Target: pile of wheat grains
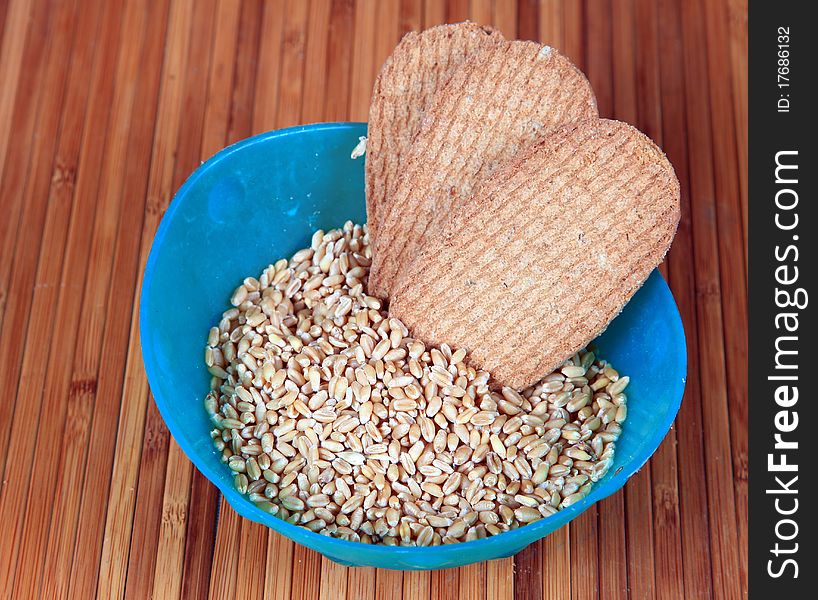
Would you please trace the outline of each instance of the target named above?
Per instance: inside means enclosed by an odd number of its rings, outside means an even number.
[[[403,323],[389,317],[378,299],[365,294],[371,254],[366,227],[347,222],[342,229],[314,233],[311,246],[266,268],[259,278],[248,277],[232,294],[231,307],[209,334],[204,358],[213,380],[204,404],[213,424],[211,438],[234,475],[235,487],[263,510],[321,534],[367,543],[426,546],[481,539],[538,520],[580,500],[608,470],[627,410],[625,388],[629,380],[589,351],[581,351],[536,385],[520,392],[507,388],[494,392],[488,374],[467,365],[465,349],[431,348],[412,338]]]

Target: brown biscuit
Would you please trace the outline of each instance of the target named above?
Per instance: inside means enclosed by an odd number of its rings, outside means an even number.
[[[513,41],[475,53],[453,76],[427,115],[411,149],[407,163],[387,213],[383,211],[379,226],[381,232],[373,241],[373,263],[370,278],[370,292],[381,297],[388,297],[399,273],[417,252],[425,236],[433,236],[450,218],[452,210],[470,194],[474,185],[556,125],[592,118],[598,115],[594,95],[586,78],[569,60],[551,48],[531,42]]]
[[[411,144],[418,132],[423,118],[440,89],[447,83],[453,73],[476,49],[497,44],[503,40],[502,35],[497,31],[468,22],[433,27],[422,32],[410,32],[401,40],[383,66],[375,82],[370,109],[366,161],[366,181],[367,215],[370,239],[374,241],[383,208],[393,194]]]
[[[619,312],[663,258],[673,238],[679,219],[679,185],[673,169],[661,150],[635,128],[617,121],[595,120],[558,128],[480,184],[438,238],[427,238],[423,248],[397,284],[389,312],[403,321],[413,335],[429,343],[469,349],[472,365],[489,371],[498,382],[519,389],[532,385],[597,336]]]

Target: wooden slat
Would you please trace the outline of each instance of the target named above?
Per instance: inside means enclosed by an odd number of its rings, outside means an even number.
[[[518,39],[518,8],[517,3],[513,0],[495,0],[494,9],[494,19],[493,24],[499,30],[509,39]]]
[[[36,11],[29,34],[31,40],[26,49],[26,56],[34,66],[31,78],[21,77],[21,90],[14,108],[14,121],[19,124],[21,136],[13,141],[20,151],[9,153],[0,190],[0,198],[9,199],[9,227],[0,230],[3,237],[3,252],[0,258],[0,308],[0,375],[10,389],[16,389],[24,354],[23,350],[31,311],[31,301],[47,204],[42,199],[48,188],[48,177],[42,174],[51,168],[59,113],[59,96],[62,92],[69,47],[73,39],[71,5],[62,5],[58,11],[47,11],[41,8]],[[0,464],[0,472],[4,472],[15,406],[10,403],[0,403]]]
[[[600,587],[600,597],[614,599],[624,599],[628,597],[628,574],[627,569],[628,559],[626,551],[625,522],[624,492],[620,491],[599,503],[598,534],[599,539],[598,556],[598,563]],[[646,528],[650,527],[650,523],[645,523]]]
[[[284,26],[282,42],[281,59],[282,63],[281,68],[276,120],[276,128],[290,127],[299,124],[301,120],[301,107],[304,84],[305,56],[307,17],[308,3],[301,0],[291,0],[285,8]]]
[[[281,41],[281,81],[277,88],[278,95],[275,128],[292,126],[301,122],[302,103],[306,103],[315,90],[306,91],[304,83],[305,59],[307,44],[307,25],[310,6],[308,2],[289,2],[285,8],[284,19]],[[291,598],[303,598],[317,596],[320,574],[315,565],[317,558],[302,558],[299,553],[307,551],[301,547],[290,549],[291,560],[277,565],[277,573],[286,568],[302,568],[301,577],[292,579]],[[249,569],[259,577],[262,573],[256,569],[265,562],[269,565],[275,558],[268,555],[271,536],[278,535],[258,524],[243,523],[238,553],[250,556],[254,563]],[[242,576],[237,578],[236,593],[239,597],[253,597],[262,592],[258,587],[256,578]],[[267,90],[257,90],[257,101],[265,97],[272,105],[272,100]],[[293,544],[289,540],[281,543]]]
[[[347,585],[349,568],[342,566],[329,559],[322,557],[321,562],[321,574],[319,591],[321,600],[345,600],[347,596]]]
[[[598,597],[600,585],[599,576],[598,511],[598,507],[594,505],[571,522],[569,526],[570,541],[570,561],[571,599],[576,600],[586,600]]]
[[[478,599],[487,597],[486,592],[487,576],[485,563],[480,563],[476,564],[457,568],[459,589],[459,596],[462,598],[471,598]]]
[[[515,596],[515,584],[513,574],[513,558],[503,558],[486,562],[486,574],[487,598],[494,600],[512,600]]]
[[[332,3],[325,0],[314,0],[309,4],[308,27],[306,38],[306,64],[310,67],[305,69],[301,118],[303,123],[310,123],[322,121],[324,117],[324,105],[327,94],[327,70],[329,31]]]
[[[470,18],[470,0],[446,0],[445,21],[447,23],[455,23],[464,21]],[[436,11],[440,9],[435,9],[435,18],[439,18],[440,14]]]
[[[87,388],[89,410],[92,414],[87,448],[78,447],[83,474],[78,489],[81,495],[76,539],[72,550],[73,562],[64,556],[71,574],[68,597],[92,597],[97,586],[111,471],[114,457],[121,388],[124,376],[124,349],[128,343],[131,309],[136,281],[140,235],[134,235],[134,224],[140,224],[144,215],[146,181],[149,169],[160,69],[156,67],[163,55],[167,4],[156,2],[147,7],[138,3],[129,4],[123,28],[130,33],[124,36],[116,80],[116,94],[111,114],[113,145],[107,149],[101,185],[110,187],[110,193],[123,197],[116,211],[97,213],[92,260],[99,261],[98,270],[88,269],[96,275],[87,279],[85,297],[93,299],[93,309],[83,314],[88,317],[86,350],[77,354],[83,360],[75,365],[72,382]],[[146,23],[157,21],[161,26],[148,27]],[[125,190],[135,196],[124,199]],[[85,486],[81,482],[94,482],[92,486]],[[139,75],[137,87],[131,84]]]
[[[228,125],[227,143],[233,143],[252,134],[258,70],[259,70],[263,7],[263,0],[249,0],[241,3],[241,13],[233,79],[231,110]]]
[[[555,598],[571,598],[571,547],[570,526],[566,525],[544,538],[541,542],[542,569],[543,599]]]
[[[734,107],[734,117],[733,132],[736,139],[739,174],[740,198],[745,246],[745,266],[747,265],[748,239],[748,199],[747,195],[748,139],[748,0],[727,0],[728,6],[728,21],[729,31],[732,95]]]
[[[84,282],[81,290],[73,290],[72,295],[83,302],[76,317],[77,327],[72,360],[63,361],[59,367],[67,370],[65,385],[52,393],[63,406],[66,421],[62,431],[58,461],[54,461],[56,483],[48,504],[49,517],[41,517],[49,527],[47,542],[43,543],[42,596],[51,598],[66,597],[83,477],[84,459],[92,417],[91,404],[97,381],[90,377],[80,381],[75,378],[76,368],[98,363],[101,329],[92,325],[103,301],[88,294],[89,282],[95,278],[86,276],[101,269],[98,251],[100,229],[98,224],[109,219],[119,211],[119,195],[105,192],[108,171],[103,169],[112,101],[114,97],[114,82],[118,80],[118,49],[126,47],[130,38],[121,35],[121,27],[133,18],[133,10],[123,13],[120,5],[112,3],[100,28],[100,38],[95,40],[97,61],[93,71],[88,109],[75,185],[75,202],[78,209],[72,217],[76,221],[66,251],[73,254],[87,244],[83,277],[76,273],[70,277]],[[94,216],[83,215],[82,206],[95,205]],[[52,455],[54,446],[50,444],[47,452]],[[76,262],[69,258],[67,265]],[[138,29],[136,39],[142,37]],[[104,191],[97,197],[98,190]]]
[[[348,570],[347,583],[347,596],[348,600],[368,599],[374,597],[376,576],[376,569],[372,568],[354,568]]]
[[[403,600],[428,600],[430,597],[431,573],[427,571],[408,571],[404,573],[403,582]]]
[[[408,32],[413,31],[418,31],[422,29],[423,15],[423,0],[401,0],[400,4],[399,21],[399,39]]]
[[[252,129],[253,133],[259,133],[274,129],[277,115],[278,90],[280,83],[282,43],[282,36],[284,19],[274,4],[269,2],[264,4],[263,16],[257,67],[256,92],[253,114]]]
[[[238,62],[238,46],[240,34],[240,24],[249,25],[241,22],[241,4],[231,0],[218,0],[218,2],[199,7],[200,12],[209,12],[212,16],[208,24],[212,31],[212,40],[208,40],[208,29],[202,25],[200,29],[205,42],[203,58],[194,67],[208,73],[206,85],[206,103],[199,101],[204,110],[203,123],[199,126],[201,130],[200,150],[192,163],[188,165],[181,164],[176,168],[180,179],[188,176],[185,166],[196,167],[199,160],[206,160],[224,147],[227,142],[228,131],[233,113],[233,93]],[[245,134],[250,128],[245,123]],[[192,83],[186,86],[193,89]],[[257,46],[252,48],[257,51]]]
[[[77,325],[83,299],[81,294],[88,264],[89,244],[95,205],[76,195],[76,177],[81,159],[94,160],[95,147],[91,157],[84,131],[100,113],[87,101],[92,93],[106,94],[105,78],[110,78],[113,62],[94,53],[100,24],[107,35],[101,43],[112,44],[121,8],[110,4],[103,19],[102,10],[91,10],[81,15],[76,32],[77,41],[72,57],[56,156],[47,197],[50,207],[45,228],[41,259],[65,247],[62,273],[53,323],[45,323],[46,331],[37,331],[37,324],[33,323],[28,335],[54,336],[54,340],[48,349],[47,370],[41,387],[36,384],[18,396],[44,416],[35,420],[37,427],[15,421],[11,438],[16,454],[15,466],[24,467],[23,457],[32,452],[31,470],[36,469],[37,476],[32,478],[26,467],[21,481],[16,470],[6,469],[7,488],[20,496],[26,507],[19,544],[16,574],[12,593],[15,598],[38,595],[53,503],[53,483],[57,476],[58,462],[51,460],[54,440],[62,436],[67,408],[64,398],[69,392],[72,363],[61,359],[74,353],[77,336]],[[18,408],[14,416],[25,418],[25,411]],[[21,379],[28,377],[25,362]],[[7,509],[4,496],[0,512]],[[90,79],[80,76],[92,72]],[[34,347],[39,342],[26,341]],[[89,174],[97,181],[97,173]],[[81,174],[89,176],[87,169]],[[11,534],[6,540],[14,540]]]
[[[562,0],[541,0],[539,4],[539,16],[538,21],[539,41],[557,48],[561,52],[566,53],[564,46],[563,23],[563,10],[564,6]]]
[[[586,26],[584,10],[584,3],[579,0],[569,2],[563,2],[562,11],[562,44],[559,49],[580,69],[586,71],[586,66],[584,46],[584,33]]]
[[[5,28],[6,18],[9,11],[9,3],[5,3],[2,5],[0,5],[0,43],[2,43],[3,33]]]
[[[712,592],[709,539],[708,507],[701,475],[705,468],[701,415],[702,393],[699,375],[699,353],[693,272],[690,266],[693,262],[686,135],[687,125],[684,110],[685,87],[678,4],[670,0],[661,0],[658,15],[661,67],[663,148],[674,166],[682,188],[681,220],[673,246],[668,255],[671,288],[678,303],[688,342],[688,372],[685,394],[677,420],[676,437],[679,446],[673,448],[673,435],[669,436],[653,457],[652,464],[657,596],[682,597],[709,597]],[[673,531],[678,527],[685,531],[681,546],[666,543],[665,529]],[[677,472],[676,455],[679,459]]]
[[[542,543],[535,542],[513,557],[514,567],[515,597],[521,600],[526,599],[539,600],[543,599]]]
[[[181,597],[186,598],[205,598],[209,590],[216,535],[216,520],[219,496],[215,487],[199,471],[194,469],[190,492],[191,500],[184,549],[184,561],[181,574]]]
[[[734,101],[733,94],[745,95],[740,91],[736,91],[731,84],[733,65],[731,59],[730,34],[730,13],[726,0],[717,2],[704,2],[702,8],[703,14],[702,18],[707,32],[707,61],[710,102],[715,183],[719,224],[719,245],[724,248],[747,245],[747,225],[744,220],[741,189],[741,162],[746,162],[746,157],[741,157],[738,142],[746,132],[746,123],[744,114],[737,116],[733,113],[737,109],[743,111],[742,100]],[[739,252],[721,252],[721,266],[722,292],[728,305],[733,306],[732,300],[746,304],[743,291],[746,286],[746,256]],[[745,333],[746,329],[746,314],[741,315],[745,322],[728,322],[730,311],[725,311],[725,344],[735,352],[742,351],[729,335],[733,332]],[[747,363],[746,349],[735,357],[737,363]],[[747,379],[746,375],[728,383],[729,389]],[[742,388],[736,391],[746,397],[746,381]],[[746,422],[746,417],[738,415],[739,422]],[[734,66],[741,71],[743,67],[740,63]],[[740,405],[730,405],[740,410]],[[736,131],[738,126],[744,133]],[[740,402],[741,406],[746,406],[746,402]]]
[[[662,94],[660,78],[661,67],[659,57],[659,28],[657,4],[654,0],[632,0],[633,4],[632,10],[634,22],[631,34],[635,42],[634,56],[635,62],[635,80],[633,84],[636,88],[636,125],[658,144],[663,146],[662,109]],[[614,31],[614,44],[624,45],[628,34],[617,27]],[[623,99],[615,104],[630,113],[632,109]],[[618,62],[615,56],[615,67]]]
[[[629,583],[634,597],[683,597],[684,585],[681,564],[681,542],[676,445],[676,432],[673,427],[647,467],[631,480],[626,490],[628,518]],[[663,143],[658,31],[659,27],[657,5],[649,0],[637,0],[635,8],[636,28],[638,32],[636,56],[638,88],[641,92],[638,97],[638,126],[662,147]],[[666,279],[668,260],[659,266]],[[651,495],[651,485],[654,497],[662,497],[661,502],[655,502]],[[639,526],[643,523],[651,523],[653,527]]]
[[[746,113],[741,100],[734,100],[733,96],[746,97],[746,93],[729,85],[725,80],[729,75],[730,82],[735,79],[732,72],[734,67],[739,70],[738,81],[746,76],[741,63],[734,65],[731,60],[731,21],[728,0],[720,0],[716,2],[704,2],[699,17],[705,24],[707,42],[705,46],[713,128],[712,135],[715,181],[720,224],[719,243],[734,249],[740,246],[746,248],[746,226],[742,204],[741,184],[742,178],[741,162],[746,162],[746,156],[740,156],[739,142],[743,139],[738,135],[723,135],[725,124],[736,124],[736,130],[741,130],[746,136],[746,121],[739,124],[738,119],[746,119]],[[731,253],[730,264],[722,264],[722,272],[731,277],[724,284],[732,283],[735,278],[740,284],[742,293],[746,284],[746,255],[742,253]],[[723,294],[734,293],[723,284]],[[745,362],[747,357],[737,357]],[[741,374],[740,366],[735,372]],[[741,113],[736,117],[735,110]]]
[[[0,89],[0,176],[2,172],[2,167],[5,163],[6,152],[11,138],[10,132],[20,73],[23,64],[25,43],[27,38],[25,34],[27,30],[26,25],[34,4],[26,0],[15,0],[9,2],[3,15],[2,40],[0,47],[0,81],[5,83]]]
[[[457,600],[460,596],[460,582],[459,573],[460,569],[444,569],[431,572],[430,596],[431,600]],[[484,564],[479,564],[468,568],[476,570],[483,571],[485,568]]]
[[[707,536],[706,515],[696,514],[695,507],[702,494],[685,496],[683,508],[679,492],[679,471],[677,467],[677,449],[681,456],[682,448],[690,448],[695,441],[696,433],[689,430],[689,422],[684,422],[678,447],[676,429],[670,432],[651,460],[652,489],[647,499],[652,502],[654,560],[655,564],[655,594],[657,598],[685,598],[688,589],[703,590],[709,587],[709,574],[707,570],[706,551],[696,556],[694,562],[691,556],[703,543],[680,539],[682,524],[681,509],[687,523],[703,529],[703,535]],[[695,393],[691,388],[683,402],[689,402]],[[698,384],[688,376],[688,389]],[[671,275],[671,286],[677,282],[675,275]],[[635,539],[630,544],[629,550],[635,546]],[[692,461],[693,457],[686,457],[685,461]],[[645,519],[644,515],[638,515],[639,520]],[[673,267],[675,259],[670,261]]]
[[[520,0],[517,15],[517,37],[523,40],[540,41],[540,0]]]
[[[235,598],[260,599],[264,598],[265,591],[260,583],[265,581],[269,558],[267,554],[268,550],[268,528],[260,524],[246,520],[240,518],[240,538],[239,551],[237,565],[235,589]],[[216,576],[218,569],[212,574]]]
[[[14,147],[16,151],[6,156],[0,166],[0,195],[4,203],[5,218],[0,221],[0,334],[4,333],[3,323],[9,299],[12,267],[16,251],[23,197],[34,140],[33,133],[39,98],[44,92],[44,87],[41,83],[44,76],[49,36],[49,18],[53,16],[53,11],[47,10],[43,2],[35,6],[25,15],[16,15],[20,11],[19,2],[8,22],[16,26],[14,32],[9,31],[2,44],[7,52],[2,58],[7,77],[12,77],[13,48],[20,44],[24,48],[20,63],[28,68],[21,69],[17,81],[4,86],[4,91],[2,111],[8,111],[15,126],[9,129],[3,143]],[[4,358],[0,366],[0,373],[7,378],[12,372],[16,378],[19,368],[19,346],[14,344],[15,336],[18,344],[23,332],[16,329],[0,337],[0,356]],[[3,403],[0,407],[0,448],[5,448],[13,410],[11,403]],[[28,28],[19,22],[23,17],[28,17]],[[5,466],[5,456],[0,458],[0,471]],[[17,91],[16,95],[6,95],[11,90]],[[14,359],[11,364],[7,358]]]
[[[723,135],[721,123],[734,123],[733,89],[724,80],[725,65],[730,65],[729,26],[726,2],[708,2],[704,5],[707,34],[707,56],[712,122],[711,141],[712,149],[716,216],[718,227],[717,236],[722,312],[726,386],[728,405],[738,543],[738,562],[742,595],[747,593],[748,539],[746,528],[739,525],[748,521],[748,432],[745,425],[748,421],[748,345],[747,335],[748,317],[745,253],[736,251],[737,247],[747,247],[742,215],[740,186],[741,174],[738,164],[739,157],[734,136]]]
[[[469,19],[481,25],[494,26],[494,4],[493,0],[471,0],[469,15]]]
[[[156,562],[152,587],[152,592],[156,598],[176,599],[181,597],[183,580],[181,576],[185,560],[185,545],[187,529],[190,486],[193,466],[176,443],[171,439],[168,449],[167,465],[164,486],[164,493],[161,509],[161,519],[156,554]]]
[[[366,121],[376,67],[374,59],[376,39],[376,29],[377,3],[372,0],[358,0],[355,4],[353,45],[352,50],[351,82],[350,89],[349,118],[353,121]]]
[[[400,0],[381,0],[377,6],[375,30],[374,52],[370,79],[373,85],[381,66],[400,39],[399,19],[400,15]],[[367,101],[367,112],[370,103]],[[371,98],[371,85],[369,95]]]
[[[327,89],[333,90],[333,94],[327,94],[324,106],[324,119],[328,121],[336,121],[353,120],[349,112],[349,104],[351,97],[351,77],[352,54],[350,50],[349,34],[354,31],[355,15],[353,0],[332,0],[332,8],[329,31],[327,70]]]
[[[697,85],[686,85],[685,101],[688,125],[691,213],[693,221],[693,237],[696,290],[696,305],[700,344],[700,374],[703,387],[708,390],[706,401],[702,403],[702,418],[708,425],[704,430],[706,466],[704,470],[709,501],[711,560],[714,594],[721,598],[736,597],[741,589],[737,540],[737,529],[731,453],[728,400],[726,392],[725,356],[719,263],[713,259],[719,256],[717,224],[712,217],[716,212],[713,155],[711,144],[711,121],[708,93],[710,86],[707,78],[706,47],[701,42],[706,32],[702,2],[681,2],[685,79]],[[725,197],[721,202],[731,201]]]
[[[170,437],[154,402],[149,401],[144,423],[144,433],[141,443],[141,453],[138,458],[139,467],[138,484],[133,510],[131,529],[127,529],[127,525],[121,527],[120,535],[129,537],[129,545],[116,550],[125,552],[121,565],[112,565],[111,575],[119,568],[123,570],[123,582],[112,581],[111,585],[123,587],[114,587],[120,596],[124,587],[124,597],[128,600],[152,596],[162,514],[165,478],[167,463],[168,446]],[[100,582],[105,586],[109,585],[104,579]],[[128,515],[118,515],[126,519]]]
[[[423,0],[423,7],[422,26],[424,29],[439,24],[446,22],[446,14],[447,6],[445,1],[437,0]]]
[[[9,389],[16,389],[16,401],[7,444],[0,447],[13,453],[12,460],[5,460],[0,497],[0,512],[8,526],[0,544],[0,580],[10,584],[0,587],[2,597],[13,598],[13,583],[23,522],[19,517],[25,508],[39,426],[43,387],[50,350],[49,339],[58,299],[68,220],[72,207],[73,194],[68,180],[73,181],[78,151],[77,123],[61,138],[61,126],[69,113],[61,111],[77,18],[74,2],[66,2],[55,17],[54,31],[44,83],[47,93],[40,107],[38,135],[45,137],[33,150],[30,179],[25,192],[22,226],[26,227],[20,239],[11,282],[9,312],[4,323],[4,333],[21,328],[25,335],[19,377],[14,372]],[[72,173],[65,172],[59,184],[51,187],[52,165],[58,157]],[[72,95],[65,99],[72,104],[85,101],[75,95],[87,92],[87,81],[85,85],[71,86]],[[59,418],[48,421],[52,432],[59,424]],[[59,202],[46,202],[52,193]],[[91,13],[88,18],[95,20],[98,14]],[[27,248],[26,254],[21,254],[22,248]]]
[[[396,571],[384,569],[376,569],[375,595],[374,596],[376,600],[401,600],[403,595],[403,573],[400,571]]]
[[[613,73],[612,54],[613,50],[611,44],[612,35],[611,22],[612,18],[611,0],[586,0],[585,9],[586,20],[585,53],[586,58],[585,71],[595,93],[600,116],[607,119],[613,116]],[[622,18],[617,14],[617,21]]]
[[[293,551],[292,569],[298,576],[293,578],[292,587],[290,596],[292,600],[317,600],[319,596],[319,592],[321,577],[321,555],[314,551],[304,546],[296,544]]]
[[[651,467],[647,465],[629,479],[625,493],[625,534],[627,561],[625,567],[628,597],[642,599],[656,598],[655,565],[653,535],[653,514],[651,500]]]
[[[121,403],[116,450],[114,458],[97,592],[100,596],[122,595],[125,589],[130,542],[137,496],[141,447],[149,392],[142,365],[141,349],[137,333],[138,321],[138,284],[132,299],[131,332],[127,348],[124,385],[121,396],[128,401]],[[183,109],[180,99],[183,90],[191,32],[193,7],[191,2],[182,1],[172,4],[169,18],[167,52],[158,110],[146,206],[139,252],[137,282],[141,279],[151,242],[162,212],[171,198],[179,126]]]
[[[612,0],[610,7],[611,13],[611,28],[609,44],[611,78],[610,82],[612,99],[611,114],[616,118],[637,125],[639,121],[637,96],[644,89],[640,86],[637,91],[637,49],[635,29],[635,0]],[[658,86],[645,90],[648,94],[658,92]],[[650,36],[653,32],[640,32],[639,37]]]
[[[219,509],[218,521],[219,525],[216,536],[210,581],[209,598],[236,598],[236,584],[238,573],[239,554],[238,550],[242,527],[241,522],[241,517],[229,507],[228,503],[222,499]],[[265,582],[265,597],[270,598],[280,598],[289,597],[289,593],[285,596],[271,596],[266,594],[271,588],[268,568],[268,578]]]

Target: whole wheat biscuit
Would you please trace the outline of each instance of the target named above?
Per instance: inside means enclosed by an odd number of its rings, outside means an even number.
[[[673,238],[679,219],[679,185],[671,164],[649,138],[631,126],[617,121],[596,120],[559,128],[481,183],[438,238],[427,238],[423,248],[397,284],[389,312],[403,321],[413,335],[428,343],[469,349],[472,365],[488,370],[498,382],[520,389],[534,383],[598,335],[617,314],[663,258]]]
[[[411,149],[404,173],[390,202],[389,211],[383,211],[379,225],[380,233],[374,240],[372,270],[370,276],[370,293],[387,298],[400,271],[417,252],[426,235],[433,235],[450,217],[452,209],[469,196],[475,183],[489,174],[556,125],[597,117],[596,101],[587,79],[570,61],[555,50],[532,42],[513,41],[476,52],[453,76],[427,115]]]
[[[476,49],[500,43],[504,39],[498,31],[469,22],[432,27],[422,32],[409,32],[399,43],[385,62],[375,82],[370,106],[366,161],[366,187],[368,227],[371,241],[375,239],[381,212],[393,194],[411,144],[418,132],[423,118],[440,89],[447,83],[454,72]]]

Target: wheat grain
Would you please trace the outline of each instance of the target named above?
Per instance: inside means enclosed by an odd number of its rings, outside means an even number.
[[[371,256],[366,228],[348,222],[342,229],[314,232],[310,246],[266,268],[258,278],[248,277],[231,293],[231,306],[207,335],[205,362],[213,385],[203,404],[214,426],[210,437],[234,475],[234,486],[264,511],[321,534],[367,543],[425,546],[471,540],[496,535],[547,516],[586,497],[593,483],[605,476],[613,462],[615,444],[627,414],[626,387],[630,380],[585,349],[537,384],[521,392],[508,388],[493,392],[489,374],[469,367],[466,349],[430,348],[414,338],[399,320],[388,317],[379,300],[365,294]]]

